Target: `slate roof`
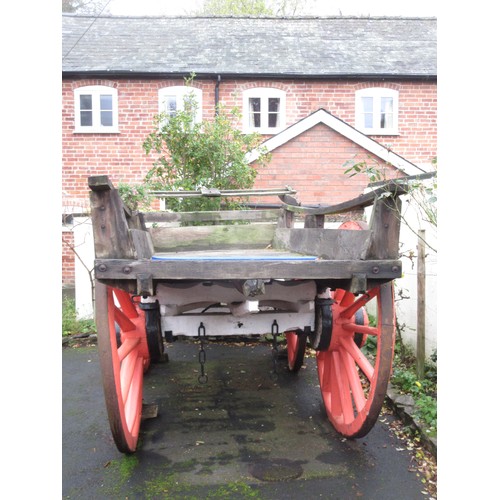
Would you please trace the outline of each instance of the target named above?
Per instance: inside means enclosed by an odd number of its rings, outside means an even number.
[[[217,75],[229,76],[308,77],[375,77],[434,78],[437,74],[436,18],[368,17],[295,17],[281,18],[259,17],[138,17],[119,16],[94,18],[85,16],[62,15],[62,74],[125,75],[187,75],[193,72],[198,76]]]

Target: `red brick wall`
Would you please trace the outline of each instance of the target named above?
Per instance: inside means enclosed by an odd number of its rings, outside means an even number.
[[[178,79],[150,80],[122,79],[118,80],[83,79],[62,81],[62,186],[66,199],[88,200],[87,178],[91,175],[108,174],[115,185],[120,182],[141,183],[156,157],[146,155],[142,147],[143,142],[153,127],[154,115],[158,113],[158,88],[174,85],[182,85],[183,81]],[[435,83],[409,82],[376,83],[349,81],[278,81],[222,80],[219,90],[219,101],[228,107],[242,107],[242,91],[257,86],[278,88],[286,91],[286,117],[288,126],[322,108],[354,127],[355,91],[364,87],[385,86],[399,90],[399,136],[371,136],[377,141],[413,163],[429,163],[437,155],[437,91]],[[271,164],[258,175],[256,187],[281,187],[289,185],[298,191],[297,197],[303,203],[317,203],[332,204],[360,195],[368,181],[362,175],[350,178],[343,174],[347,160],[366,158],[364,151],[323,124],[317,126],[273,151]],[[119,134],[90,134],[74,133],[74,89],[86,85],[110,85],[118,90]],[[215,96],[215,80],[198,80],[193,84],[203,90],[203,118],[208,119],[214,116]],[[63,243],[63,283],[74,284],[74,256]],[[63,233],[63,238],[71,238],[70,233]]]
[[[299,191],[295,196],[304,204],[334,204],[354,198],[363,192],[370,180],[362,173],[351,178],[343,172],[348,168],[345,163],[355,157],[359,160],[366,160],[369,165],[376,165],[375,161],[368,157],[365,150],[323,124],[319,124],[314,127],[272,151],[272,161],[270,165],[259,170],[255,186],[257,188],[282,188],[287,185]],[[398,170],[390,168],[384,172],[387,178],[398,176]],[[379,168],[382,173],[384,161],[379,159]]]
[[[147,157],[142,148],[143,140],[152,129],[154,116],[158,111],[158,89],[165,86],[182,84],[182,80],[117,80],[86,79],[84,80],[63,80],[63,168],[62,185],[66,195],[73,198],[88,198],[87,176],[109,173],[114,183],[123,182],[138,183],[142,181],[146,172],[151,168],[154,156]],[[292,124],[321,108],[354,126],[354,97],[357,90],[374,84],[351,81],[327,82],[323,81],[259,81],[232,80],[222,82],[220,86],[220,102],[230,107],[235,106],[241,107],[243,90],[256,86],[281,88],[287,92],[287,126]],[[436,83],[377,83],[376,86],[387,86],[399,90],[399,136],[371,137],[413,163],[428,163],[436,156],[437,142],[437,120]],[[119,121],[120,134],[74,134],[74,104],[73,89],[85,85],[110,85],[118,89]],[[201,80],[194,83],[203,90],[203,116],[208,119],[214,116],[215,80]]]
[[[62,281],[63,285],[70,286],[75,286],[75,254],[71,249],[74,243],[73,232],[64,231],[62,234]]]

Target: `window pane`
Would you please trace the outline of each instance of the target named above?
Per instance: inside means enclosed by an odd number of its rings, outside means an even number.
[[[113,125],[112,118],[112,111],[103,110],[105,111],[101,111],[101,125],[104,126],[111,126]]]
[[[176,96],[172,95],[170,96],[166,96],[164,103],[165,103],[165,112],[170,116],[176,115],[175,114],[177,110],[177,101]]]
[[[92,111],[80,111],[80,122],[81,126],[92,126]]]
[[[91,110],[92,108],[92,96],[90,95],[80,95],[80,109],[83,110]]]
[[[269,98],[268,103],[268,109],[270,113],[279,113],[280,109],[280,98]]]
[[[261,102],[260,98],[249,98],[249,107],[250,111],[249,116],[249,125],[252,127],[261,127]]]
[[[364,116],[363,123],[365,128],[373,128],[373,98],[369,97],[362,97],[363,115]]]
[[[279,125],[280,98],[268,98],[268,127],[273,128],[278,127]]]
[[[112,110],[112,96],[110,95],[100,95],[100,109],[103,110]]]
[[[393,128],[393,99],[390,97],[381,97],[381,107],[380,128]]]
[[[362,97],[363,108],[363,112],[366,113],[373,113],[373,98],[371,97]]]
[[[249,100],[251,112],[260,112],[261,110],[261,99],[259,98],[250,98]]]
[[[270,113],[268,117],[268,125],[270,128],[274,128],[279,126],[279,115],[275,113]]]

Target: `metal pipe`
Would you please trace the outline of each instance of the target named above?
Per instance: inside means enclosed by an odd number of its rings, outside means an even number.
[[[217,77],[217,82],[215,86],[215,115],[217,116],[219,112],[218,110],[219,100],[219,90],[221,79],[220,73]]]

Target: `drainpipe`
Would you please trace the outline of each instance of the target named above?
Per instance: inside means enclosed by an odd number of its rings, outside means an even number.
[[[215,115],[217,116],[219,112],[218,113],[219,95],[219,88],[221,80],[221,76],[219,74],[217,77],[217,82],[215,88]]]

